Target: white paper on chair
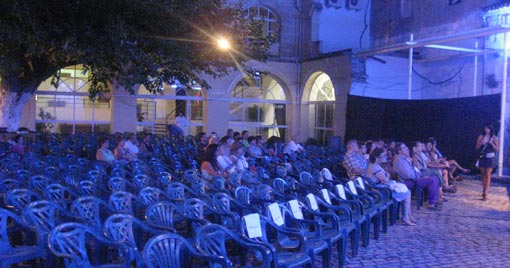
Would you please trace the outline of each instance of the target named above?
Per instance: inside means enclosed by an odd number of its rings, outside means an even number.
[[[312,193],[311,193],[306,196],[309,201],[310,205],[310,208],[313,210],[317,210],[318,208],[318,207],[315,197]]]
[[[332,204],[331,201],[329,194],[327,189],[322,189],[321,192],[324,199],[327,203],[331,205]]]
[[[361,189],[365,190],[364,182],[363,181],[361,177],[357,177],[356,180],[359,185],[361,188]]]
[[[344,200],[347,200],[346,193],[345,195],[345,190],[342,184],[337,184],[336,187],[339,197]]]
[[[278,203],[275,202],[275,203],[270,204],[268,207],[271,214],[271,217],[273,221],[276,225],[280,226],[284,225],[284,220],[281,213]]]
[[[347,184],[352,194],[358,195],[354,182],[355,181],[348,181]]]
[[[262,236],[262,232],[261,227],[259,214],[255,213],[251,214],[250,214],[243,217],[245,222],[248,235],[249,238],[255,238],[260,237]]]
[[[298,201],[296,199],[288,201],[288,204],[293,215],[296,219],[304,219],[304,217],[300,208],[299,205]]]

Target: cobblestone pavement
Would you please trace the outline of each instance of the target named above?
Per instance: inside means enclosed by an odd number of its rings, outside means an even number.
[[[358,267],[458,267],[466,268],[471,267],[510,267],[510,204],[505,187],[491,186],[489,193],[489,201],[480,201],[481,193],[481,186],[479,180],[465,179],[457,183],[458,193],[444,195],[447,200],[441,211],[430,211],[423,207],[417,211],[413,201],[413,214],[418,222],[418,226],[407,226],[398,224],[394,226],[390,226],[386,234],[382,233],[378,241],[371,238],[369,246],[365,248],[360,246],[359,255],[351,258],[349,249],[345,267],[351,268]],[[335,254],[330,267],[336,267],[337,259]]]

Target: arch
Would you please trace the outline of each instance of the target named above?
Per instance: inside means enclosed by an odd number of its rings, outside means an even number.
[[[305,83],[304,91],[302,97],[303,109],[306,114],[307,122],[307,129],[313,129],[313,137],[318,141],[324,144],[326,144],[329,139],[333,134],[334,127],[335,95],[335,89],[331,80],[331,79],[327,73],[319,71],[312,73]]]
[[[268,71],[256,69],[252,66],[250,73],[240,74],[234,79],[229,90],[230,97],[229,112],[229,127],[234,129],[243,130],[247,130],[252,134],[261,134],[267,137],[275,136],[285,138],[288,129],[290,110],[290,94],[287,86],[278,76]]]

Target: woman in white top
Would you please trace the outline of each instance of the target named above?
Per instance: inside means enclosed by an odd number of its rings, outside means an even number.
[[[370,163],[367,169],[367,175],[370,179],[375,180],[382,184],[388,185],[388,186],[392,191],[392,196],[395,200],[400,201],[404,201],[404,215],[402,220],[403,224],[410,226],[415,226],[416,222],[413,218],[411,214],[411,193],[404,184],[391,180],[389,176],[386,171],[382,168],[380,164],[387,162],[387,155],[384,149],[376,148],[371,152],[369,159]]]
[[[102,161],[112,162],[115,158],[114,154],[109,148],[109,141],[107,138],[103,138],[99,140],[100,144],[100,148],[97,150],[96,155],[96,159]]]
[[[248,169],[249,166],[247,161],[244,155],[245,154],[244,145],[240,142],[234,142],[231,147],[230,150],[230,159],[234,164],[235,162],[235,170],[236,172],[240,172]]]

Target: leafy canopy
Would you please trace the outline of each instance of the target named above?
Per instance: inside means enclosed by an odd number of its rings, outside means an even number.
[[[199,80],[196,75],[201,72],[215,76],[225,74],[230,68],[251,58],[261,60],[267,59],[267,50],[276,37],[262,35],[256,21],[244,17],[240,3],[235,5],[227,5],[221,0],[25,0],[1,0],[0,5],[0,74],[4,88],[18,93],[35,91],[40,83],[52,75],[59,79],[58,70],[69,65],[82,64],[90,74],[90,97],[94,98],[108,90],[107,83],[113,81],[123,86],[132,94],[136,84],[144,84],[150,92],[158,92],[161,83],[177,79],[184,84]],[[225,52],[218,49],[216,42],[220,36],[227,37],[232,45],[231,50]],[[204,86],[206,81],[200,81]]]

